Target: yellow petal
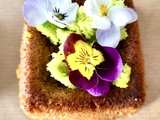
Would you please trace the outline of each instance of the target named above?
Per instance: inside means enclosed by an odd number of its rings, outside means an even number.
[[[103,57],[102,53],[94,48],[93,48],[83,41],[81,40],[80,40],[76,42],[74,47],[75,49],[75,53],[73,53],[67,56],[67,60],[68,64],[72,71],[73,70],[79,70],[80,73],[89,80],[92,76],[94,72],[95,68],[95,66],[99,64],[104,61],[104,57]]]
[[[81,67],[85,65],[83,64],[79,61],[76,59],[78,57],[76,53],[72,53],[74,54],[71,54],[67,56],[67,60],[68,64],[72,71],[73,70],[78,70],[81,65]]]
[[[94,72],[95,68],[93,65],[89,64],[88,64],[84,66],[86,67],[84,68],[85,67],[80,67],[79,70],[81,74],[89,80],[90,80],[90,79],[92,76]]]
[[[75,51],[79,53],[77,54],[81,54],[90,55],[92,54],[92,50],[91,46],[88,45],[88,44],[81,40],[80,40],[76,42],[75,47]]]
[[[99,65],[100,63],[104,61],[104,59],[103,55],[100,51],[93,48],[93,52],[92,50],[93,54],[93,55],[91,59],[91,63],[95,66]]]

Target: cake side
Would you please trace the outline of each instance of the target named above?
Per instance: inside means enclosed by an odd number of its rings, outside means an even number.
[[[137,21],[127,26],[129,36],[127,40],[123,41],[119,44],[118,49],[122,56],[123,61],[131,66],[132,70],[131,79],[129,83],[129,87],[124,89],[118,88],[112,85],[110,92],[103,96],[99,97],[94,97],[90,95],[86,92],[79,89],[73,90],[65,87],[58,82],[51,78],[50,79],[50,74],[46,70],[46,64],[51,59],[50,54],[57,49],[56,47],[51,45],[46,37],[39,33],[36,29],[24,24],[24,28],[22,41],[21,46],[21,62],[18,69],[18,75],[20,90],[20,95],[21,107],[24,111],[30,117],[34,119],[66,119],[79,119],[79,120],[83,118],[88,119],[94,119],[96,118],[102,120],[107,118],[109,119],[113,119],[118,116],[134,113],[136,111],[141,107],[144,102],[145,96],[145,91],[143,77],[144,76],[143,69],[143,61],[141,51],[139,33]],[[126,4],[130,7],[133,7],[133,3],[129,0],[126,0]],[[28,31],[31,35],[30,37],[25,37]]]

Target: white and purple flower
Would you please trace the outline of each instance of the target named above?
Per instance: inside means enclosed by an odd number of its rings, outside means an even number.
[[[92,27],[97,29],[96,35],[98,43],[103,46],[115,47],[119,44],[120,38],[120,29],[124,27],[128,24],[133,22],[137,20],[138,17],[136,13],[133,9],[118,5],[113,6],[113,0],[86,0],[84,4],[84,8],[87,15],[93,18]]]
[[[47,21],[48,21],[56,25],[61,28],[63,28],[70,24],[74,22],[76,18],[76,13],[79,6],[77,3],[72,3],[72,1],[70,0],[27,0],[24,4],[22,10],[23,15],[26,22],[31,26],[35,27],[44,23]]]

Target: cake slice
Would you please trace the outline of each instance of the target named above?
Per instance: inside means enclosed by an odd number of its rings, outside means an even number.
[[[41,120],[90,120],[113,120],[118,117],[131,114],[135,112],[142,107],[145,100],[145,88],[144,79],[143,58],[141,48],[140,38],[138,26],[138,22],[134,22],[134,23],[127,25],[127,30],[128,36],[126,40],[121,41],[117,48],[120,53],[124,63],[127,63],[131,68],[131,74],[129,83],[127,88],[119,88],[115,86],[111,85],[111,88],[109,92],[103,96],[95,97],[89,94],[85,91],[80,89],[71,89],[66,87],[59,82],[50,77],[50,73],[46,69],[46,65],[51,59],[51,53],[58,51],[58,46],[51,44],[47,37],[43,35],[35,28],[30,26],[26,23],[24,23],[23,34],[20,51],[20,63],[17,70],[17,76],[19,80],[19,87],[20,91],[19,95],[20,99],[20,105],[24,112],[28,116],[32,119]],[[125,0],[125,4],[133,9],[133,2],[130,0]],[[74,0],[80,4],[83,4],[84,1],[78,0]]]

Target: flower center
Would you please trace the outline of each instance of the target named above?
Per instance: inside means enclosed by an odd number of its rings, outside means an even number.
[[[107,14],[107,10],[108,12],[107,7],[105,4],[102,4],[99,9],[100,10],[98,10],[101,15],[102,16],[106,16]]]
[[[91,64],[90,58],[86,58],[86,64]]]
[[[77,41],[74,47],[75,49],[75,53],[73,53],[67,56],[67,61],[72,71],[73,70],[79,70],[80,73],[89,80],[92,76],[94,72],[96,66],[100,64],[100,63],[104,61],[104,59],[103,55],[100,51],[95,49],[96,48],[93,48],[86,43],[80,40],[78,41]]]
[[[54,15],[60,20],[64,19],[62,18],[64,17],[60,14],[56,14],[58,15]]]
[[[53,14],[52,17],[56,16],[59,20],[63,20],[67,17],[67,13],[62,14],[61,12],[60,14],[60,9],[55,7],[53,10]]]
[[[80,63],[85,65],[85,66],[89,65],[93,65],[94,67],[93,63],[94,65],[92,58],[93,60],[93,56],[89,54],[87,50],[85,48],[81,48],[81,51],[80,49],[79,54],[80,52],[79,57],[75,58],[78,59],[74,62],[80,62]]]

